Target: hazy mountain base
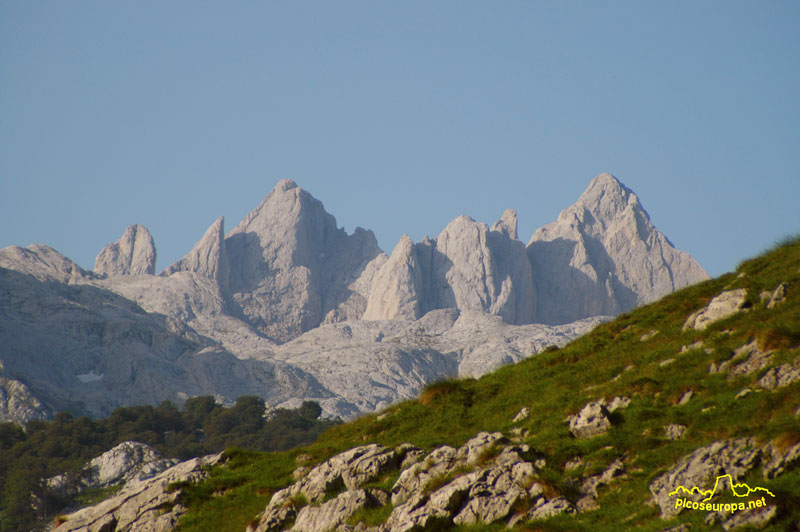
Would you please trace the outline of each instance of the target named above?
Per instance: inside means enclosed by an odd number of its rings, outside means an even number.
[[[596,509],[536,521],[537,530],[629,530],[658,531],[684,523],[705,530],[708,512],[685,511],[673,518],[662,519],[651,492],[653,481],[695,450],[714,442],[743,437],[751,437],[756,444],[785,452],[800,443],[800,381],[789,378],[780,381],[771,377],[800,363],[800,240],[794,240],[756,259],[743,263],[737,272],[686,289],[602,325],[562,349],[547,352],[482,377],[431,386],[418,398],[325,432],[312,447],[276,454],[229,452],[227,464],[214,468],[208,481],[184,488],[183,501],[189,510],[181,522],[179,530],[242,531],[263,511],[274,492],[291,484],[291,473],[299,464],[318,463],[348,448],[375,442],[392,449],[405,441],[429,451],[441,445],[459,446],[481,431],[498,431],[530,447],[531,460],[543,460],[535,473],[549,500],[564,497],[574,504],[581,495],[579,487],[620,460],[625,474],[597,488]],[[775,496],[768,503],[776,509],[763,529],[776,531],[794,528],[800,519],[800,473],[796,456],[774,477],[755,466],[736,480],[770,490]],[[575,439],[565,420],[593,400],[625,395],[631,399],[628,408],[610,415],[608,432],[588,439]],[[745,287],[748,301],[743,310],[711,324],[701,331],[682,328],[688,317],[721,292]],[[740,348],[753,342],[770,355],[753,372],[717,371],[727,360],[728,368],[743,361]],[[390,505],[355,512],[349,523],[381,524],[387,519]],[[380,476],[371,486],[391,490],[397,479],[397,471]],[[769,308],[770,295],[784,283],[784,301]],[[506,526],[506,519],[469,528],[500,530]],[[511,421],[524,406],[531,414],[523,420]],[[436,521],[436,528],[458,528],[444,521]],[[685,428],[676,439],[675,425]],[[515,528],[530,528],[521,520]]]

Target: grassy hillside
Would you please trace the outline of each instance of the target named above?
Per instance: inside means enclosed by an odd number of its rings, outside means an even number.
[[[273,492],[291,483],[291,473],[301,460],[316,463],[350,447],[375,442],[390,447],[407,441],[430,451],[441,444],[460,445],[480,431],[499,431],[527,442],[548,465],[540,474],[554,492],[575,498],[577,478],[600,472],[615,459],[622,456],[628,476],[600,491],[598,510],[521,525],[524,530],[626,530],[656,531],[687,522],[702,531],[704,512],[685,512],[671,521],[662,520],[647,488],[654,479],[695,448],[722,439],[749,435],[785,448],[800,441],[800,381],[773,391],[759,390],[754,385],[768,368],[734,379],[709,372],[709,367],[731,358],[735,349],[755,339],[762,349],[775,349],[769,368],[800,358],[800,239],[791,239],[755,259],[742,263],[737,271],[675,293],[655,303],[618,317],[560,350],[551,350],[478,379],[450,380],[429,386],[418,399],[395,405],[380,415],[370,415],[328,430],[311,446],[283,453],[260,453],[229,450],[230,462],[215,469],[207,483],[189,489],[184,503],[190,510],[179,526],[182,532],[208,530],[244,532],[247,525],[265,506]],[[613,414],[614,425],[608,433],[588,440],[576,440],[569,431],[566,417],[579,411],[589,401],[621,395],[632,398],[630,406]],[[704,331],[681,331],[686,318],[722,291],[746,287],[750,309],[711,325]],[[785,530],[800,519],[800,470],[796,468],[770,481],[757,477],[745,479],[774,492],[780,516],[766,530]],[[771,292],[782,282],[787,284],[785,302],[770,310],[759,296],[765,291]],[[684,438],[672,441],[664,436],[664,426],[677,423],[687,427]],[[521,423],[511,422],[521,407],[529,407],[533,414]],[[567,472],[563,464],[576,457],[582,457],[582,465]],[[360,518],[373,523],[386,516],[364,513]],[[677,402],[690,389],[694,396],[683,405]],[[755,391],[737,399],[737,394],[747,386]],[[483,529],[503,529],[503,524],[476,527]],[[382,482],[387,489],[395,479],[388,476]],[[703,347],[681,350],[701,340]]]

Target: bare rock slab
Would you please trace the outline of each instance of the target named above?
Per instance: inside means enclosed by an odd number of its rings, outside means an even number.
[[[611,426],[609,418],[609,411],[602,402],[598,401],[589,403],[575,416],[570,417],[569,422],[570,431],[577,439],[587,439],[607,432]]]
[[[737,313],[743,309],[747,298],[747,291],[743,288],[723,292],[712,299],[707,306],[691,314],[687,319],[683,326],[684,331],[689,329],[704,330],[713,323],[731,316]]]

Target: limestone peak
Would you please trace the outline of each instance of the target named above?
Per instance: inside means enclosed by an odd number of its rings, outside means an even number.
[[[649,216],[642,206],[636,194],[610,173],[601,173],[592,180],[573,206],[562,212],[562,216],[569,216],[576,215],[583,220],[585,214],[576,211],[584,210],[589,213],[603,225],[608,223],[618,218],[627,211],[632,211],[642,216],[649,221]]]
[[[501,218],[494,223],[491,228],[492,231],[499,231],[505,233],[513,240],[518,240],[517,230],[518,220],[517,211],[513,209],[506,209]]]
[[[156,251],[152,236],[147,228],[140,224],[135,224],[128,227],[120,239],[107,245],[97,256],[94,270],[97,274],[114,275],[151,275],[155,273]]]

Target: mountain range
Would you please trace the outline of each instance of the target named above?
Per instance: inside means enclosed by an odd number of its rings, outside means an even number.
[[[600,174],[592,180],[585,192],[553,222],[535,232],[526,245],[517,236],[517,213],[509,209],[491,226],[460,215],[435,236],[416,243],[404,235],[389,256],[380,249],[373,232],[359,228],[349,235],[312,195],[288,179],[282,180],[251,213],[226,235],[223,218],[218,218],[185,256],[157,275],[155,239],[143,225],[133,225],[100,252],[91,272],[46,245],[10,246],[0,251],[0,419],[19,421],[45,417],[60,409],[99,417],[122,405],[180,402],[195,395],[214,395],[221,402],[231,402],[240,395],[256,394],[279,406],[297,406],[306,399],[318,400],[328,415],[349,417],[414,396],[425,384],[445,377],[482,375],[498,366],[523,359],[552,345],[561,346],[608,318],[709,277],[691,256],[677,249],[654,227],[636,195],[610,174]]]

